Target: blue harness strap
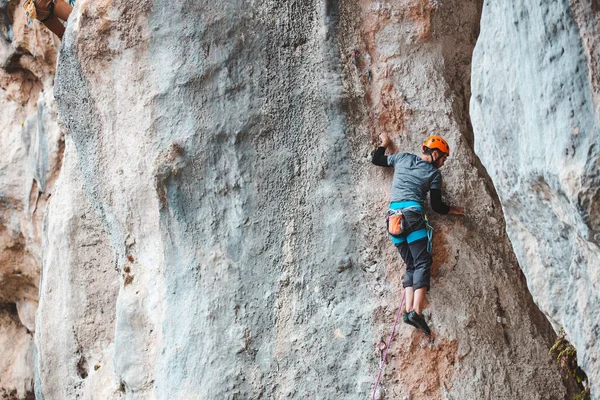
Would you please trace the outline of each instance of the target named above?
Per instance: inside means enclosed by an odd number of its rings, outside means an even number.
[[[427,248],[428,252],[431,252],[432,244],[432,229],[426,217],[425,218],[426,228],[411,232],[411,233],[405,236],[400,236],[398,237],[390,235],[390,237],[394,245],[406,242],[410,244],[416,241],[424,238],[428,238],[428,246]],[[401,202],[390,202],[390,209],[394,210],[410,208],[414,208],[420,210],[418,211],[423,211],[423,207],[419,202],[413,201],[405,201]]]
[[[420,202],[412,201],[405,201],[401,202],[391,202],[390,205],[390,209],[395,210],[400,209],[411,208],[415,208],[421,210],[419,211],[423,211],[423,207]]]
[[[406,238],[407,242],[410,243],[414,242],[421,239],[428,237],[427,231],[426,229],[422,229],[410,233]]]

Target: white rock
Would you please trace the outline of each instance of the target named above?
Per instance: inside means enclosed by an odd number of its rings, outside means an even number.
[[[590,32],[587,24],[597,20],[597,16],[587,3],[572,5],[568,2],[536,3],[520,2],[486,1],[483,11],[480,36],[474,53],[471,108],[472,121],[475,132],[475,149],[492,179],[501,201],[507,223],[507,230],[534,300],[546,314],[557,331],[562,327],[577,350],[579,364],[588,374],[594,398],[600,392],[600,360],[598,356],[599,320],[600,250],[597,234],[600,230],[600,213],[598,207],[600,140],[598,120],[598,77],[597,31]]]

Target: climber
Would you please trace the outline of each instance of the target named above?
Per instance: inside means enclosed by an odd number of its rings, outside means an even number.
[[[23,7],[25,8],[27,17],[29,22],[34,19],[37,19],[41,22],[61,40],[66,29],[60,20],[67,21],[72,10],[72,6],[64,0],[25,0]]]
[[[403,284],[406,294],[406,306],[402,321],[421,330],[429,336],[430,330],[423,316],[423,305],[426,293],[430,287],[430,269],[432,264],[430,227],[424,214],[423,204],[428,192],[430,193],[430,203],[433,210],[440,214],[464,215],[464,210],[460,207],[446,205],[442,200],[442,179],[439,170],[444,164],[450,152],[447,142],[439,136],[431,136],[426,139],[422,147],[422,154],[419,156],[407,153],[397,153],[386,157],[385,152],[390,142],[388,134],[381,134],[380,145],[373,154],[372,163],[378,166],[395,168],[390,197],[390,210],[387,214],[401,214],[403,230],[398,236],[389,235],[406,265],[406,274]]]

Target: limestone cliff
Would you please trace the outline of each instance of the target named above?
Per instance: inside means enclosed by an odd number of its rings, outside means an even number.
[[[486,1],[482,18],[482,29],[473,60],[473,97],[471,103],[476,148],[498,191],[507,224],[507,231],[527,280],[528,286],[536,302],[557,330],[563,328],[578,351],[579,364],[587,371],[595,397],[600,392],[600,361],[598,353],[600,334],[600,248],[600,210],[598,206],[600,185],[599,74],[600,57],[598,43],[600,6],[594,1],[541,3],[536,5],[526,2],[500,3]]]
[[[598,184],[598,7],[595,1],[545,4],[483,0],[319,1],[77,1],[62,46],[37,21],[27,27],[19,1],[0,0],[0,105],[0,397],[50,399],[371,399],[379,364],[378,342],[389,334],[402,293],[403,263],[384,232],[391,173],[370,163],[379,132],[391,132],[395,151],[418,153],[425,136],[438,133],[450,141],[451,156],[442,170],[446,202],[466,207],[466,217],[429,215],[434,230],[433,279],[426,316],[434,332],[431,340],[404,324],[398,327],[377,399],[571,399],[576,389],[547,353],[562,326],[575,345],[596,397],[598,380]]]
[[[37,308],[41,258],[42,221],[45,209],[60,167],[63,145],[61,132],[58,126],[56,107],[52,97],[57,48],[57,43],[47,32],[26,26],[22,8],[14,1],[0,1],[1,18],[0,23],[0,121],[0,341],[2,352],[0,359],[0,398],[22,398],[33,395],[33,333],[35,329],[35,313]]]
[[[434,278],[427,315],[435,333],[431,341],[405,325],[400,327],[378,398],[565,398],[570,390],[547,353],[555,335],[528,292],[505,231],[502,209],[492,183],[474,152],[468,110],[471,53],[479,30],[480,2],[411,0],[398,2],[278,1],[169,2],[161,0],[96,2],[80,0],[72,14],[59,59],[55,91],[61,118],[68,132],[64,167],[46,219],[37,330],[36,393],[38,399],[71,398],[133,399],[294,398],[361,399],[370,396],[379,361],[375,345],[388,332],[401,296],[402,262],[385,235],[383,218],[391,175],[369,163],[378,132],[392,131],[398,150],[416,152],[427,133],[442,133],[451,143],[452,153],[444,172],[447,201],[467,207],[466,218],[431,216],[434,227]]]

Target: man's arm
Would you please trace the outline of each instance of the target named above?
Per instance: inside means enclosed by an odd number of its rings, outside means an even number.
[[[385,147],[381,146],[377,148],[377,149],[374,153],[372,159],[372,163],[378,166],[385,167],[389,167],[388,162],[388,158],[385,154]]]
[[[390,141],[389,137],[385,134],[380,134],[380,145],[374,153],[372,159],[372,163],[378,166],[385,167],[389,167],[388,158],[385,154],[386,147],[389,145]]]
[[[449,214],[460,215],[464,215],[464,209],[460,207],[453,206],[449,206],[443,202],[442,198],[442,194],[440,189],[430,189],[430,203],[432,208],[436,213],[445,215]]]
[[[430,189],[430,203],[432,208],[436,213],[445,215],[450,212],[450,206],[444,203],[442,199],[442,194],[440,189]]]

